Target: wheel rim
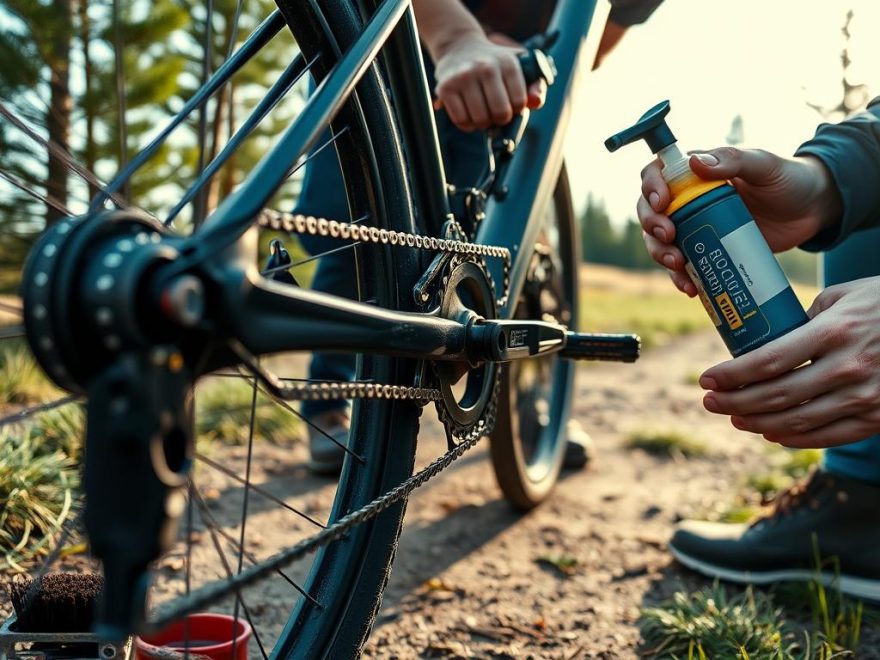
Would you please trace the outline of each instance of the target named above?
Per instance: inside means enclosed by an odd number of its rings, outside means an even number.
[[[570,390],[573,384],[574,368],[571,362],[552,355],[541,358],[512,363],[509,372],[513,437],[519,440],[525,478],[538,485],[553,476],[558,468],[561,446],[565,444]],[[576,272],[571,254],[572,239],[563,215],[568,204],[567,193],[557,189],[553,202],[548,207],[517,313],[520,318],[542,318],[576,330]]]

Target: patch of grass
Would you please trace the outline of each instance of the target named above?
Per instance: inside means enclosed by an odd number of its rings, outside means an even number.
[[[821,451],[811,449],[795,450],[780,449],[774,450],[770,457],[770,469],[747,476],[730,504],[720,503],[709,511],[702,513],[699,517],[714,521],[733,523],[747,522],[764,511],[768,505],[781,493],[785,491],[807,475],[811,469],[821,461]]]
[[[640,335],[644,348],[652,347],[665,344],[676,337],[711,328],[711,324],[699,300],[692,300],[680,293],[670,284],[668,291],[620,291],[587,287],[581,298],[581,329],[585,332],[632,332]]]
[[[720,511],[715,519],[720,522],[735,524],[745,523],[750,521],[760,514],[762,510],[760,507],[745,503],[738,503]]]
[[[196,394],[196,427],[200,439],[234,445],[246,443],[248,437],[253,390],[250,383],[242,379],[223,378],[211,380],[198,388]],[[304,433],[304,425],[297,416],[259,392],[256,403],[256,421],[254,429],[254,439],[268,441],[278,445],[289,445],[301,439]]]
[[[21,404],[29,404],[43,401],[57,394],[58,390],[45,376],[22,343],[6,345],[0,352],[0,403]]]
[[[70,404],[56,409],[45,412],[35,417],[31,427],[31,435],[40,454],[52,453],[59,450],[74,461],[78,461],[81,456],[84,441],[85,423],[84,406],[79,404]]]
[[[669,458],[677,456],[692,457],[705,456],[709,452],[706,444],[691,437],[679,431],[671,430],[640,430],[632,433],[625,441],[625,446],[630,449],[639,449],[655,456]]]
[[[800,660],[830,660],[834,658],[856,657],[864,614],[863,603],[845,597],[837,590],[825,588],[817,579],[806,584],[780,586],[772,592],[755,591],[750,587],[743,592],[732,594],[718,583],[690,594],[678,592],[671,600],[642,612],[643,656],[667,658],[716,658]],[[812,619],[812,625],[802,623],[794,619],[805,615]]]
[[[78,486],[79,478],[74,461],[60,450],[48,452],[42,450],[33,433],[33,429],[29,428],[19,435],[8,432],[0,434],[0,547],[5,558],[0,564],[0,569],[11,568],[21,570],[21,564],[49,550],[49,541],[71,514],[74,507],[74,491]]]
[[[767,594],[748,589],[744,593],[732,596],[722,587],[716,584],[691,594],[677,593],[671,600],[653,608],[642,610],[641,629],[643,640],[643,655],[668,658],[737,658],[786,659],[791,657],[789,644],[781,630],[785,626],[781,611]]]

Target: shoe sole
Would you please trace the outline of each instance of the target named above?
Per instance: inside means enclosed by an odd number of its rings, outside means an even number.
[[[783,581],[807,582],[818,579],[824,586],[837,589],[848,596],[866,600],[880,601],[880,581],[841,574],[835,574],[799,569],[792,569],[756,572],[750,571],[739,571],[710,564],[683,553],[670,545],[669,550],[678,562],[695,571],[707,576],[741,584],[765,585]]]

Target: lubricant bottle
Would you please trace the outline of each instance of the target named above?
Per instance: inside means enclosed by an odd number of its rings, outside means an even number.
[[[808,318],[768,245],[736,190],[728,181],[705,181],[691,171],[687,156],[682,154],[665,120],[670,108],[669,101],[664,101],[647,111],[635,125],[609,138],[604,145],[611,152],[642,138],[663,163],[662,175],[670,189],[672,200],[665,211],[676,226],[676,244],[685,256],[686,270],[696,287],[702,302],[732,355],[736,357],[755,349],[805,323]]]

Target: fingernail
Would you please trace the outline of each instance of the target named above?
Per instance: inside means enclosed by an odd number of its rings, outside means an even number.
[[[660,202],[660,195],[656,192],[651,192],[648,199],[651,206],[655,211],[662,210],[659,208]]]
[[[717,382],[713,378],[706,376],[701,376],[699,380],[699,384],[703,389],[710,390],[717,390]]]
[[[655,227],[652,232],[655,237],[661,241],[666,242],[666,234],[663,229],[659,227]]]
[[[742,430],[746,430],[745,421],[742,417],[737,416],[733,416],[730,418],[733,426],[738,429]]]
[[[704,406],[709,412],[718,413],[719,409],[717,401],[711,396],[707,396],[703,400]]]
[[[663,257],[663,261],[666,266],[672,270],[675,266],[675,259],[672,255],[668,254]]]
[[[700,154],[695,155],[699,161],[705,165],[711,167],[719,164],[719,160],[713,154],[705,153]]]

